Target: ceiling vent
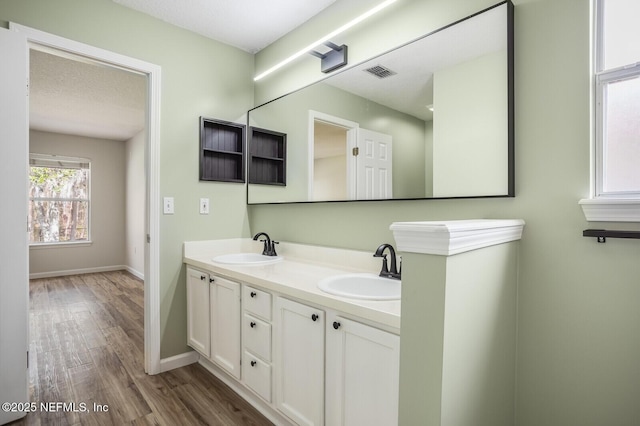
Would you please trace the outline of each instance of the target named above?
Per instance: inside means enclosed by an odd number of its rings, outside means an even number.
[[[391,76],[397,74],[397,73],[385,67],[380,65],[377,65],[370,68],[363,70],[379,78],[386,78]]]

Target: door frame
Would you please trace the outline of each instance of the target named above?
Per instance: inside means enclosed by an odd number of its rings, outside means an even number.
[[[315,121],[322,121],[329,124],[347,129],[346,153],[347,157],[347,194],[349,199],[355,199],[355,169],[356,171],[355,162],[356,158],[351,153],[353,149],[357,146],[357,135],[359,127],[359,123],[313,110],[309,110],[308,117],[308,185],[307,201],[313,201],[314,179],[314,171]]]
[[[160,116],[161,70],[160,66],[109,51],[11,22],[9,22],[9,30],[21,33],[27,37],[27,50],[33,49],[62,52],[129,71],[147,75],[147,107],[145,159],[146,189],[146,215],[147,243],[145,253],[144,301],[144,347],[145,371],[149,374],[157,374],[161,372],[160,355],[160,326],[159,247],[160,197],[159,193],[160,145]],[[29,70],[27,70],[27,81],[29,78]]]

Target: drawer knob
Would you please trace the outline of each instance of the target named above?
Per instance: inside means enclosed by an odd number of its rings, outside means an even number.
[[[333,323],[333,327],[336,331],[337,330],[339,329],[341,325],[340,322],[334,321]]]
[[[250,326],[251,328],[255,328],[256,324],[256,323],[252,321],[251,323],[250,321]]]
[[[257,293],[252,291],[250,294],[250,297],[255,298],[257,295]]]
[[[314,322],[318,320],[319,316],[316,314],[312,314],[311,318]]]
[[[254,360],[253,359],[250,363],[253,368],[257,363],[258,362]]]

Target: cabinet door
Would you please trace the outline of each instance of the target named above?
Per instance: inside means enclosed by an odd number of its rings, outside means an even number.
[[[188,338],[188,345],[207,357],[210,355],[210,335],[209,278],[209,274],[187,267],[187,278],[186,282],[187,298],[187,316]]]
[[[275,326],[276,342],[275,355],[276,405],[279,410],[299,425],[324,425],[324,311],[278,297],[275,306]]]
[[[240,379],[240,361],[241,357],[240,346],[240,284],[217,276],[211,276],[210,296],[211,318],[211,359],[235,377]]]
[[[397,425],[398,419],[399,375],[399,336],[385,331],[340,317],[335,317],[327,320],[326,383],[326,424],[351,426],[368,425]]]

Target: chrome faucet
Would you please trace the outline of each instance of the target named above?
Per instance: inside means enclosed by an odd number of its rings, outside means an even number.
[[[260,236],[264,236],[266,239],[259,241],[264,242],[264,246],[263,250],[262,255],[269,256],[278,256],[275,249],[275,245],[280,243],[276,241],[272,241],[268,234],[264,232],[258,232],[253,238],[254,241],[257,241]]]
[[[400,269],[398,269],[397,264],[396,254],[394,249],[392,245],[386,243],[379,246],[373,256],[376,257],[383,257],[383,262],[381,271],[379,275],[383,277],[395,279],[401,279],[401,263],[400,265]],[[391,259],[390,270],[387,262],[387,255],[383,253],[388,248]]]

